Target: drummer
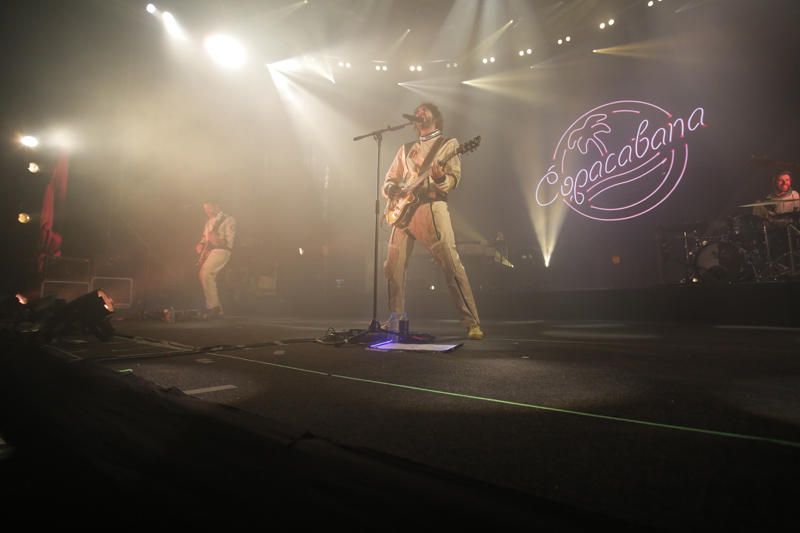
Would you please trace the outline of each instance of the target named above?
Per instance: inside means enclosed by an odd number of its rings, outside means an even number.
[[[774,175],[773,182],[774,192],[767,197],[767,203],[775,201],[774,205],[755,207],[753,213],[764,218],[767,222],[765,238],[768,237],[768,254],[773,260],[780,261],[785,258],[789,248],[786,229],[793,221],[790,214],[787,219],[787,214],[794,213],[800,216],[800,194],[792,188],[792,174],[787,170],[781,170]]]
[[[792,189],[792,176],[790,172],[786,170],[781,170],[774,176],[773,181],[774,192],[768,196],[767,200],[776,202],[775,206],[757,207],[754,208],[753,214],[767,218],[771,218],[774,215],[778,215],[800,210],[800,194],[796,191]],[[772,220],[773,224],[778,221]]]

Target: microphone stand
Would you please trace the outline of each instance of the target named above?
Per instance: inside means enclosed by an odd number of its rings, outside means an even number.
[[[348,342],[354,342],[354,339],[360,339],[364,337],[375,340],[386,340],[386,331],[381,328],[377,318],[377,289],[379,238],[380,204],[381,180],[381,152],[383,133],[402,129],[415,123],[409,122],[396,126],[389,125],[385,128],[354,137],[352,141],[358,141],[370,137],[374,138],[377,144],[376,190],[376,195],[374,207],[375,214],[374,231],[374,253],[373,276],[373,297],[372,318],[368,329],[364,332],[358,334],[351,338]],[[372,344],[373,340],[366,343]]]

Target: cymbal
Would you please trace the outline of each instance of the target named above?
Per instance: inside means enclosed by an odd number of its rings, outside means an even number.
[[[738,207],[746,208],[757,207],[770,206],[774,206],[778,204],[778,201],[763,201],[761,202],[755,202],[757,203],[739,205]],[[793,200],[796,201],[798,200]]]
[[[737,207],[752,207],[771,206],[775,206],[779,204],[790,202],[799,202],[800,204],[800,199],[794,198],[788,199],[779,199],[767,200],[754,203],[750,204],[744,204]]]

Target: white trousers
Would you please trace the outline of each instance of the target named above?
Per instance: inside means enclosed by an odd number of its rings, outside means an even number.
[[[467,326],[479,325],[479,316],[470,284],[466,273],[455,246],[455,238],[447,205],[443,200],[418,206],[408,226],[404,231],[394,227],[389,240],[387,259],[384,268],[388,283],[389,310],[399,316],[405,312],[405,289],[406,271],[415,240],[419,240],[431,254],[443,272],[451,296],[461,316],[462,325]]]
[[[218,307],[222,309],[219,298],[216,278],[219,273],[230,260],[231,254],[230,250],[220,249],[215,249],[210,251],[206,260],[200,270],[198,276],[204,293],[206,305],[206,309],[210,310]]]

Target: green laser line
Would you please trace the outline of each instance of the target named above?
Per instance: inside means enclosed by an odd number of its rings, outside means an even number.
[[[291,370],[308,373],[325,376],[330,376],[330,373],[318,371],[274,363],[267,362],[250,359],[217,353],[208,353],[207,351],[206,355],[229,358],[270,366]]]
[[[464,399],[474,400],[529,409],[573,415],[603,420],[633,424],[664,429],[688,432],[775,444],[789,447],[800,448],[800,442],[766,437],[677,425],[586,412],[512,401],[427,388],[329,373],[274,363],[215,353],[209,353],[209,355],[234,359],[275,367],[352,381],[379,385]]]
[[[690,427],[690,426],[675,425],[621,417],[612,416],[538,405],[499,399],[438,390],[434,389],[352,377],[341,375],[331,374],[331,377],[418,391],[454,397],[481,401],[531,409],[561,413],[600,419],[682,431],[749,440],[765,442],[787,446],[800,448],[800,442],[757,436]]]

